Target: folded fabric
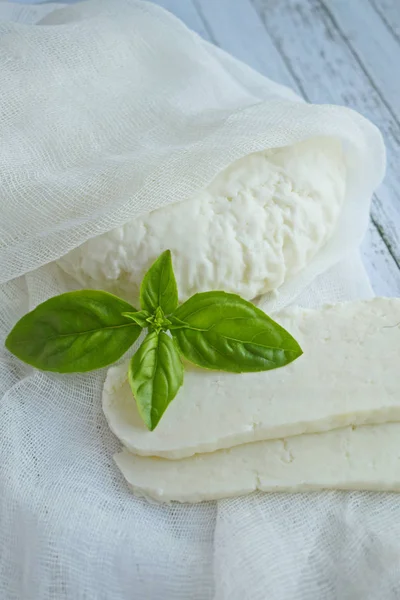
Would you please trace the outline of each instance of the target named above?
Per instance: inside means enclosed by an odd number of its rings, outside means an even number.
[[[355,112],[343,107],[306,104],[285,88],[266,79],[199,38],[172,15],[151,4],[134,0],[94,0],[81,4],[57,9],[44,17],[38,26],[6,22],[0,49],[3,58],[0,97],[0,168],[3,175],[0,187],[2,211],[0,238],[6,241],[0,249],[0,281],[7,281],[59,258],[87,240],[161,207],[192,198],[209,184],[227,165],[249,154],[322,137],[336,140],[343,148],[346,173],[344,204],[334,234],[302,271],[280,288],[280,305],[291,301],[311,280],[358,246],[367,226],[371,194],[383,177],[385,156],[381,135],[375,126]]]

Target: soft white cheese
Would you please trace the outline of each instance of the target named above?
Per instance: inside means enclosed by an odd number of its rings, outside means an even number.
[[[260,442],[243,445],[209,454],[200,454],[186,459],[176,460],[136,456],[125,450],[113,457],[133,492],[161,502],[197,502],[242,495],[258,490],[274,492],[281,491],[295,492],[328,489],[386,491],[400,491],[400,423],[391,423],[382,425],[340,429],[324,433],[297,436],[285,439]]]
[[[127,363],[111,368],[108,372],[103,391],[103,409],[111,429],[127,448],[140,455],[160,456],[175,459],[201,452],[209,452],[249,442],[324,431],[353,424],[372,424],[400,420],[400,299],[378,299],[346,303],[315,310],[297,308],[274,316],[298,341],[302,347],[304,354],[294,362],[282,368],[266,372],[238,374],[204,370],[185,364],[184,384],[153,432],[148,431],[139,416],[127,379]]]
[[[59,261],[60,266],[79,281],[82,286],[104,289],[120,295],[136,304],[139,286],[145,272],[164,249],[171,249],[181,302],[196,292],[218,289],[237,293],[248,299],[277,288],[286,280],[306,266],[332,234],[344,201],[346,172],[340,141],[328,138],[314,138],[289,147],[268,150],[250,155],[238,160],[218,175],[208,187],[190,199],[159,209],[128,222],[123,226],[90,240],[71,252]]]

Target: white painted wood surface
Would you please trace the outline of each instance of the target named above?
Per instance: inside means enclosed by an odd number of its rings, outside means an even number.
[[[400,296],[400,0],[152,0],[173,13],[200,35],[218,45],[272,79],[291,87],[311,102],[342,104],[355,109],[373,121],[382,130],[388,150],[388,171],[384,182],[377,191],[373,199],[370,225],[362,247],[363,259],[376,294]],[[34,4],[38,0],[14,0]]]
[[[400,13],[399,0],[372,0],[372,4],[388,27],[389,27],[399,42],[400,42]]]

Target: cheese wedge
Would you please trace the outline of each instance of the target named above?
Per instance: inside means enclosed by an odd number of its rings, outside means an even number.
[[[126,448],[137,454],[176,459],[251,442],[326,431],[350,425],[376,424],[400,420],[400,299],[377,298],[372,300],[345,303],[314,310],[296,308],[273,316],[297,339],[305,353],[291,364],[276,370],[258,373],[237,374],[203,370],[186,364],[184,385],[168,408],[156,429],[149,433],[139,416],[127,379],[127,364],[111,368],[108,372],[103,391],[103,409],[110,427]]]
[[[211,453],[198,455],[180,460],[171,460],[133,455],[126,450],[114,457],[115,461],[134,493],[161,502],[179,501],[193,503],[243,495],[258,490],[273,492],[283,491],[294,492],[329,489],[344,490],[400,491],[400,423],[389,423],[381,425],[339,429],[324,433],[295,436],[290,438],[253,443]]]

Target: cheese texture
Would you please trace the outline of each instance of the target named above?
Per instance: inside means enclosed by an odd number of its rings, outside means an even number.
[[[297,436],[285,439],[260,442],[238,446],[230,449],[174,461],[157,458],[135,456],[125,450],[113,458],[135,494],[159,501],[198,502],[242,495],[258,490],[273,492],[282,491],[295,492],[326,489],[388,491],[400,491],[400,423],[392,423],[381,425],[339,429],[324,433]]]
[[[272,149],[246,156],[231,165],[217,176],[208,187],[191,198],[156,210],[128,222],[123,226],[88,241],[61,259],[58,264],[84,287],[104,289],[122,296],[133,303],[137,303],[139,286],[145,272],[163,250],[171,249],[181,302],[196,292],[221,289],[238,294],[247,299],[277,288],[285,281],[305,267],[331,236],[341,210],[345,193],[346,170],[340,142],[329,138],[315,138],[288,147]]]
[[[158,456],[175,459],[250,442],[325,431],[349,425],[374,424],[400,420],[400,299],[378,299],[345,303],[314,310],[297,308],[273,316],[300,342],[304,354],[294,362],[282,368],[265,372],[240,374],[209,371],[185,365],[185,377],[183,386],[154,431],[149,433],[139,416],[127,379],[127,363],[109,369],[103,392],[103,409],[111,430],[129,450],[140,455]]]

